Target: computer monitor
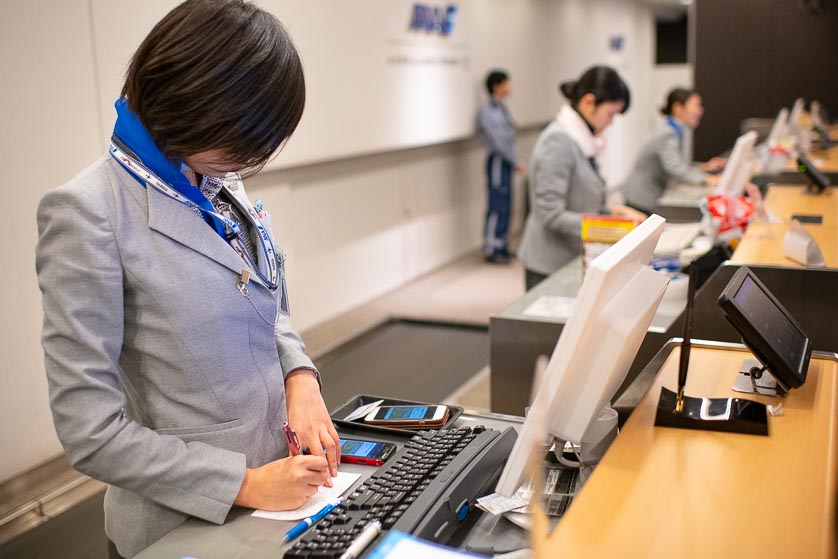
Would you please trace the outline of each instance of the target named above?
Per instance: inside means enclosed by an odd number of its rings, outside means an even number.
[[[782,142],[786,134],[786,130],[788,125],[789,111],[786,107],[780,109],[765,142],[765,147],[769,149],[778,145]]]
[[[788,124],[789,132],[796,135],[800,130],[800,120],[805,106],[805,102],[803,98],[798,98],[793,105],[789,115]]]
[[[823,193],[830,185],[830,179],[816,167],[809,159],[802,155],[798,155],[797,161],[798,171],[804,175],[809,182],[810,187],[810,191],[818,194]]]
[[[741,336],[744,342],[764,367],[785,391],[799,387],[805,382],[812,350],[812,341],[799,324],[749,268],[744,266],[735,273],[718,300],[726,318]]]
[[[753,166],[752,152],[758,136],[755,131],[749,131],[738,138],[735,144],[730,158],[724,170],[719,183],[715,190],[717,194],[725,194],[734,198],[743,194],[745,190],[745,185],[751,178]]]
[[[669,280],[664,274],[654,271],[649,265],[665,222],[661,216],[652,215],[590,263],[577,298],[575,308],[563,330],[535,394],[530,411],[499,481],[497,492],[510,497],[523,481],[530,457],[542,446],[551,435],[563,441],[581,443],[587,428],[609,402],[622,382],[633,361],[666,290]]]
[[[825,112],[821,104],[818,100],[813,100],[811,103],[810,110],[812,121],[813,127],[820,130],[825,130],[827,127],[826,119],[824,117]]]
[[[817,136],[822,150],[830,149],[835,143],[830,136],[829,123],[829,117],[825,108],[818,100],[812,100],[810,109],[813,131]]]

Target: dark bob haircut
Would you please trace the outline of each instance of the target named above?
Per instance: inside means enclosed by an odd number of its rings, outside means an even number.
[[[683,88],[673,88],[668,94],[664,106],[660,110],[662,114],[668,116],[672,114],[673,106],[677,103],[682,105],[686,103],[689,98],[697,94],[696,90]]]
[[[305,103],[305,84],[301,60],[287,32],[274,16],[243,0],[188,0],[170,11],[152,30],[135,53],[129,65],[122,93],[127,99],[129,109],[137,115],[160,149],[171,159],[176,161],[193,154],[218,149],[249,173],[260,169],[295,130],[301,118]]]
[[[502,70],[492,70],[487,76],[485,81],[485,85],[488,92],[491,96],[494,92],[494,87],[508,80],[509,78],[508,74]]]
[[[630,105],[630,92],[626,83],[613,68],[606,66],[593,66],[585,71],[578,80],[567,81],[560,84],[559,88],[562,94],[570,100],[572,106],[576,108],[582,97],[589,93],[594,95],[597,105],[606,102],[624,102],[622,113],[626,113]]]

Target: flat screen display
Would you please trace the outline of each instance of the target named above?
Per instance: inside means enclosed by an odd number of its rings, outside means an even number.
[[[748,267],[743,266],[736,272],[718,300],[727,318],[741,336],[743,341],[763,365],[785,390],[801,386],[805,382],[812,349],[811,340],[795,319]]]
[[[744,315],[770,346],[774,348],[779,356],[790,369],[797,371],[801,369],[805,355],[807,336],[790,322],[765,293],[750,277],[746,277],[734,296],[734,300],[740,307]]]

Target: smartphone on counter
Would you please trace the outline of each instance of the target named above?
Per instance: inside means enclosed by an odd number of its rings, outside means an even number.
[[[341,450],[341,462],[366,465],[379,466],[383,465],[389,457],[393,455],[396,451],[396,444],[387,442],[382,442],[354,439],[340,438]]]
[[[449,412],[448,407],[443,405],[396,405],[394,406],[380,406],[374,409],[365,417],[364,422],[370,424],[397,428],[416,429],[441,428],[447,420]]]

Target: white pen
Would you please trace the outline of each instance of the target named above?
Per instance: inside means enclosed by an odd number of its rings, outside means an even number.
[[[347,550],[340,557],[340,559],[356,559],[375,538],[381,532],[382,526],[379,521],[373,521],[364,528],[364,529],[352,543]]]

